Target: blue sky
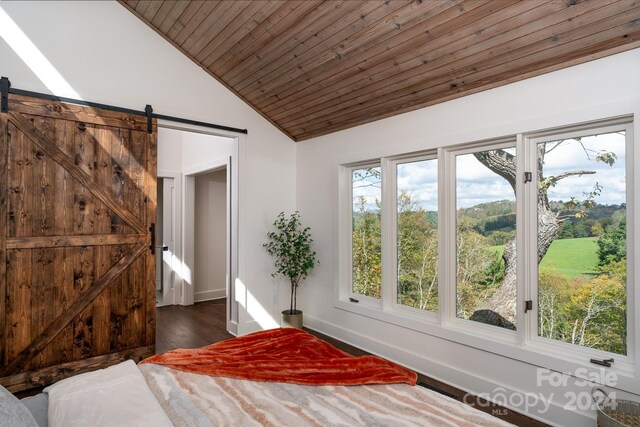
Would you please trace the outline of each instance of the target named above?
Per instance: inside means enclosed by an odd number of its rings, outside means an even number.
[[[564,172],[584,169],[595,171],[593,175],[574,176],[562,180],[548,192],[550,200],[569,200],[572,196],[578,199],[584,198],[584,192],[592,191],[596,181],[603,187],[601,196],[595,199],[598,204],[618,204],[626,202],[625,163],[625,138],[623,134],[614,133],[597,136],[582,138],[582,143],[586,149],[598,151],[605,150],[615,153],[617,158],[613,166],[595,161],[593,154],[589,154],[592,159],[590,160],[581,145],[576,140],[569,140],[545,156],[544,172],[546,176],[555,175]]]
[[[577,140],[565,140],[562,144],[546,155],[544,168],[545,177],[569,171],[584,170],[593,170],[596,174],[571,177],[559,181],[556,187],[549,190],[549,199],[566,201],[573,197],[584,200],[584,193],[592,191],[596,181],[603,187],[601,195],[595,201],[600,204],[616,204],[625,203],[625,138],[623,134],[613,133],[582,138],[582,146]],[[457,198],[457,207],[470,207],[483,203],[500,200],[516,200],[513,191],[507,182],[483,165],[472,155],[461,155],[456,158],[457,180],[456,184]],[[398,164],[397,175],[398,188],[410,192],[414,201],[427,210],[437,210],[437,159],[417,162]],[[354,189],[354,196],[362,195],[366,198],[368,208],[373,207],[375,198],[380,198],[380,187],[367,181],[366,186]],[[595,161],[595,153],[589,150],[598,152],[602,150],[610,151],[616,154],[617,159],[613,166]],[[585,152],[586,148],[590,157]]]

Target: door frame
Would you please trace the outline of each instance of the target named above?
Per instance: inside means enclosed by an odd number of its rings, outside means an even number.
[[[236,291],[236,282],[241,275],[244,267],[240,261],[240,223],[244,215],[240,209],[240,187],[241,183],[239,169],[240,143],[242,136],[221,131],[216,132],[195,126],[178,126],[171,122],[158,119],[158,126],[184,132],[197,133],[214,136],[228,138],[234,141],[231,155],[208,161],[191,167],[183,168],[182,172],[176,172],[181,178],[180,194],[181,204],[181,215],[178,215],[181,232],[180,270],[177,288],[180,295],[176,295],[176,304],[185,305],[192,305],[194,300],[193,274],[194,252],[195,184],[195,175],[222,169],[226,167],[227,173],[227,217],[226,238],[227,260],[226,288],[227,292],[226,305],[226,325],[227,331],[234,335],[238,334],[239,319],[242,317],[240,304],[246,296]]]
[[[184,211],[183,230],[184,262],[185,266],[190,272],[191,283],[183,285],[182,305],[190,305],[194,304],[193,272],[195,263],[195,196],[196,176],[221,170],[226,170],[226,232],[225,236],[226,244],[226,271],[225,282],[227,302],[226,306],[227,329],[231,332],[230,325],[233,321],[233,302],[235,302],[234,289],[231,279],[234,270],[233,263],[238,261],[232,255],[234,245],[232,236],[234,223],[232,219],[232,189],[234,188],[232,174],[232,156],[220,158],[184,171]],[[237,321],[234,328],[235,333],[237,333]]]
[[[174,254],[175,260],[182,260],[182,246],[179,242],[182,242],[182,227],[180,227],[182,220],[181,199],[182,201],[182,175],[180,172],[164,170],[158,170],[157,175],[158,179],[170,178],[174,180],[174,198],[172,206],[173,212],[172,218],[173,222],[172,226],[175,233],[175,241],[178,242],[175,246]],[[181,271],[176,271],[174,266],[173,288],[173,292],[169,294],[170,298],[170,302],[165,301],[167,293],[163,286],[163,303],[159,306],[171,305],[175,305],[181,300],[182,290],[182,276]],[[157,256],[163,257],[163,252],[157,252]],[[163,206],[158,206],[157,209],[163,209]],[[166,220],[163,214],[163,222]]]

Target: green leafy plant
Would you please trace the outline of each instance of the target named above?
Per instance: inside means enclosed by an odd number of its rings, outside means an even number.
[[[281,211],[274,223],[275,231],[267,232],[268,242],[263,245],[269,254],[275,258],[274,262],[276,270],[272,277],[281,275],[289,279],[291,287],[291,301],[289,314],[296,314],[297,289],[301,281],[305,279],[318,261],[316,255],[311,246],[312,240],[309,227],[302,228],[299,212],[297,210],[288,217]]]

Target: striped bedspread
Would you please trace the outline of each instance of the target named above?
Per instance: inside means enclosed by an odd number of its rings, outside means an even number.
[[[449,398],[422,387],[403,384],[346,386],[307,386],[294,384],[251,381],[202,375],[179,371],[153,364],[138,365],[152,391],[175,426],[232,426],[236,427],[255,426],[432,426],[509,426],[502,421]]]

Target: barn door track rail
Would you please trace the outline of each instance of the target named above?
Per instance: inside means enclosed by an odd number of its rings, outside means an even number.
[[[215,129],[220,130],[237,133],[248,134],[248,130],[205,122],[161,114],[153,113],[153,109],[151,105],[146,105],[145,110],[141,111],[116,106],[63,97],[20,89],[12,88],[10,80],[6,77],[0,77],[0,112],[5,113],[9,112],[8,95],[12,94],[59,102],[74,104],[111,111],[119,112],[131,115],[143,116],[147,118],[147,129],[148,133],[152,133],[152,128],[151,123],[153,118],[163,120]]]

